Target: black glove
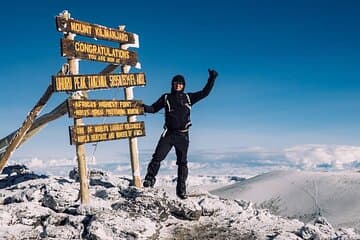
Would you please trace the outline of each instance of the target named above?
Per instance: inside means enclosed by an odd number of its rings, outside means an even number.
[[[209,75],[209,79],[215,80],[218,75],[217,71],[215,70],[208,69]]]
[[[135,101],[133,107],[137,108],[144,107],[144,103],[139,101]]]

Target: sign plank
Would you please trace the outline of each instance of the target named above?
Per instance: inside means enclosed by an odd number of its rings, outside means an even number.
[[[116,116],[125,116],[140,115],[144,114],[144,109],[142,106],[142,101],[138,100],[80,100],[68,99],[68,109],[69,117],[77,118],[90,117]]]
[[[67,19],[58,15],[56,18],[56,26],[58,31],[60,32],[73,33],[84,36],[99,39],[113,41],[123,43],[129,43],[131,44],[135,42],[134,34],[116,29],[109,28],[104,26],[89,23],[73,19]]]
[[[69,58],[73,57],[76,58],[94,61],[106,62],[110,63],[119,64],[124,64],[132,66],[136,66],[138,62],[137,56],[136,52],[100,45],[78,41],[66,39],[61,39],[61,52],[62,56]]]
[[[121,123],[103,124],[91,125],[77,126],[73,126],[69,127],[70,137],[70,142],[72,146],[77,143],[79,144],[95,142],[113,140],[135,137],[145,136],[145,129],[144,122],[140,121],[142,122]]]
[[[121,74],[93,75],[94,74],[84,75],[78,75],[56,76],[52,76],[52,83],[55,92],[66,91],[92,90],[98,89],[117,88],[122,87],[139,86],[143,86],[146,84],[145,73],[129,73],[125,74],[123,73]]]

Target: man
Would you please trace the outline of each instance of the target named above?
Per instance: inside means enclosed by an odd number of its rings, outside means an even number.
[[[157,174],[159,170],[161,161],[165,159],[172,147],[175,147],[175,151],[177,158],[176,164],[178,165],[178,174],[176,192],[177,196],[182,199],[186,199],[186,182],[188,174],[187,159],[187,154],[189,142],[189,137],[188,132],[191,125],[190,118],[190,110],[193,105],[208,95],[213,87],[216,78],[218,74],[215,70],[209,70],[209,77],[207,83],[204,88],[200,91],[192,93],[184,93],[185,85],[185,78],[181,75],[177,75],[173,77],[171,85],[171,93],[164,94],[154,103],[150,106],[144,104],[144,111],[148,113],[155,113],[165,107],[165,120],[164,129],[151,160],[148,166],[147,171],[143,185],[145,187],[153,187],[155,183]]]

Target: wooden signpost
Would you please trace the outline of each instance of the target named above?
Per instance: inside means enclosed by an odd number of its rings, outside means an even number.
[[[61,77],[52,76],[54,91],[84,91],[102,89],[123,87],[126,89],[125,94],[125,100],[100,100],[78,99],[69,99],[67,104],[69,116],[74,118],[74,126],[69,127],[70,137],[70,143],[76,145],[78,158],[80,181],[80,195],[83,203],[88,202],[87,177],[83,172],[87,169],[79,165],[84,165],[85,160],[81,146],[86,143],[129,138],[130,146],[131,165],[133,169],[133,177],[135,187],[141,187],[138,159],[137,144],[136,137],[145,136],[145,129],[144,122],[138,122],[134,121],[136,115],[140,115],[144,113],[142,105],[142,101],[135,100],[126,93],[134,86],[142,86],[146,85],[144,73],[129,73],[129,71],[124,71],[124,66],[121,74],[95,75],[96,74],[78,75],[78,72],[71,72],[72,75]],[[59,31],[66,33],[73,33],[104,40],[116,41],[120,43],[120,48],[114,48],[102,45],[77,41],[72,38],[67,37],[61,40],[61,54],[69,59],[82,59],[103,62],[107,62],[113,64],[122,64],[127,67],[134,66],[139,68],[139,64],[136,53],[126,49],[129,47],[138,47],[138,36],[121,30],[113,29],[72,19],[69,16],[63,15],[56,18],[57,27]],[[127,116],[129,122],[121,123],[102,124],[90,125],[83,125],[81,119],[87,117],[99,117],[101,116]]]
[[[112,63],[117,64],[125,64],[134,66],[138,65],[137,54],[134,52],[111,47],[89,43],[67,39],[61,39],[61,52],[62,56],[67,57],[96,61]]]
[[[91,74],[85,75],[78,75],[56,76],[52,76],[52,81],[53,87],[55,92],[64,91],[68,91],[91,90],[103,89],[124,87],[137,86],[143,86],[146,84],[145,73],[129,73],[127,74],[117,74],[95,75]]]
[[[140,105],[142,105],[142,101],[130,100],[80,100],[68,99],[68,109],[69,117],[77,118],[92,117],[99,117],[110,116],[108,117],[117,116],[123,116],[140,115],[144,114],[144,108]]]
[[[69,19],[62,16],[56,16],[56,22],[57,30],[61,32],[72,33],[78,34],[84,36],[105,40],[114,41],[122,43],[135,43],[135,38],[136,34],[131,33],[118,30],[120,29],[114,29],[99,25],[85,22],[73,19]]]
[[[57,30],[64,33],[65,38],[61,39],[61,55],[67,58],[66,70],[62,67],[62,73],[52,77],[52,82],[48,87],[44,94],[28,115],[23,124],[17,131],[0,140],[0,172],[4,167],[12,152],[22,143],[37,132],[47,123],[63,115],[67,111],[70,117],[74,118],[74,126],[69,126],[70,138],[70,143],[76,146],[76,153],[80,178],[80,198],[82,203],[89,203],[89,197],[87,173],[85,155],[85,143],[122,139],[129,139],[130,153],[134,184],[137,188],[141,186],[138,160],[137,137],[145,136],[145,126],[143,121],[137,122],[135,116],[144,114],[142,101],[133,99],[132,87],[137,86],[144,86],[146,82],[145,73],[129,73],[131,66],[140,68],[136,53],[126,49],[130,47],[139,47],[138,34],[126,32],[121,29],[115,29],[71,19],[69,12],[65,11],[56,18]],[[125,100],[89,100],[86,91],[102,89],[117,88],[124,87]],[[49,99],[53,92],[65,92],[76,92],[72,97],[58,106],[52,111],[39,118],[36,117]],[[99,74],[85,74],[79,75],[79,59],[111,63]],[[99,117],[101,116],[127,116],[127,122],[89,125],[84,125],[82,119],[86,117]],[[102,45],[77,41],[74,40],[75,34],[98,39],[120,42],[120,48],[114,48]],[[121,64],[122,73],[116,74],[110,74]]]
[[[70,142],[72,145],[78,143],[87,143],[105,141],[121,139],[135,137],[145,136],[145,129],[144,122],[132,122],[130,123],[118,123],[106,124],[88,125],[72,127],[69,127],[70,137]]]

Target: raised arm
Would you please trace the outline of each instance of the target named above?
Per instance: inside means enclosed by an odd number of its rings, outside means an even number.
[[[192,93],[188,93],[189,96],[191,101],[191,105],[193,105],[197,102],[209,95],[213,87],[215,80],[218,75],[218,73],[214,70],[208,69],[209,75],[208,81],[207,82],[203,89],[200,91]]]
[[[162,95],[158,100],[151,105],[150,106],[145,104],[143,104],[144,110],[147,113],[155,113],[162,109],[164,106],[164,95]]]

